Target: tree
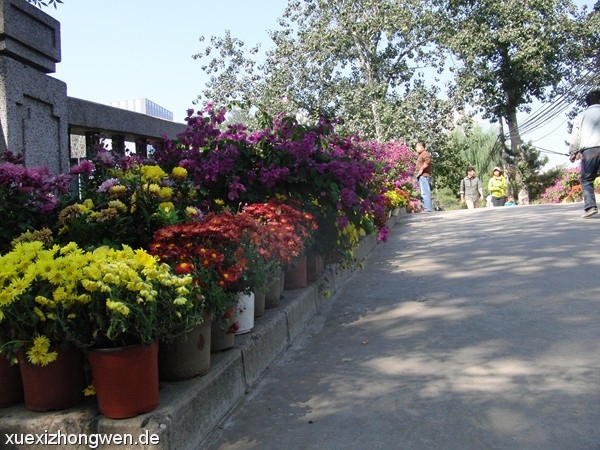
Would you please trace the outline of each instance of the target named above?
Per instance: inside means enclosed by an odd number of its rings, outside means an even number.
[[[472,126],[458,127],[449,134],[449,146],[460,149],[461,155],[466,162],[466,164],[462,171],[464,177],[466,166],[472,166],[481,179],[482,174],[487,174],[491,173],[491,169],[500,161],[503,151],[503,146],[499,145],[498,138],[498,130],[489,129],[485,131],[481,125],[476,124]]]
[[[272,115],[281,111],[311,118],[322,116],[344,118],[344,130],[382,141],[403,137],[412,142],[422,138],[432,147],[442,147],[447,131],[453,127],[453,109],[448,101],[440,99],[438,89],[425,83],[424,68],[433,72],[440,63],[440,53],[432,43],[436,28],[437,18],[428,1],[412,0],[401,2],[390,0],[291,0],[280,22],[281,29],[270,32],[275,47],[267,52],[264,62],[258,64],[254,58],[257,54],[245,50],[241,42],[228,37],[211,39],[211,45],[193,57],[209,61],[202,67],[212,77],[202,95],[207,99],[226,104],[233,100],[263,108]]]
[[[445,18],[440,22],[442,31],[438,42],[458,58],[459,64],[451,68],[455,75],[454,84],[451,93],[457,100],[476,106],[484,118],[507,123],[511,151],[522,164],[518,168],[526,167],[527,156],[521,141],[517,119],[517,111],[528,111],[528,106],[534,98],[543,101],[550,101],[560,93],[560,87],[581,77],[583,69],[582,63],[590,58],[589,49],[598,44],[598,34],[592,27],[586,15],[578,11],[570,0],[508,0],[500,2],[496,0],[438,0],[437,4]],[[528,203],[527,175],[517,169],[516,176],[520,191],[519,196],[521,201]],[[591,45],[582,46],[582,41]]]
[[[210,44],[205,47],[201,53],[193,54],[192,58],[200,60],[211,58],[201,68],[210,78],[204,91],[205,98],[224,104],[234,102],[241,105],[258,104],[258,86],[261,82],[261,75],[262,67],[255,59],[259,52],[260,44],[248,49],[244,42],[231,36],[230,30],[226,30],[223,37],[211,36]],[[200,42],[204,42],[206,37],[200,36]],[[203,99],[200,94],[198,100]]]

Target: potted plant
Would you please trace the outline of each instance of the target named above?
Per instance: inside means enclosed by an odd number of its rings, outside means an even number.
[[[207,314],[213,317],[218,322],[232,306],[235,311],[236,295],[241,294],[251,294],[253,290],[253,277],[256,273],[248,266],[248,257],[252,248],[251,243],[258,230],[258,225],[249,215],[241,213],[236,214],[226,211],[216,213],[209,213],[201,222],[177,224],[160,229],[155,233],[153,242],[149,245],[149,250],[163,261],[168,263],[177,271],[192,274],[198,286],[204,294]],[[227,323],[223,328],[231,331],[231,324]]]
[[[142,249],[100,247],[91,251],[85,251],[73,243],[45,248],[41,241],[17,243],[12,251],[1,257],[0,282],[2,286],[0,316],[9,326],[0,328],[2,347],[19,355],[22,374],[25,363],[51,367],[66,353],[64,347],[86,349],[101,413],[114,418],[129,417],[155,408],[158,401],[158,385],[156,341],[169,336],[178,328],[197,319],[193,313],[198,296],[194,294],[192,276],[174,274],[168,266]],[[100,360],[127,361],[133,372],[110,366],[107,381],[101,377],[102,367],[96,362]],[[131,354],[138,350],[150,357],[145,369],[139,366],[137,357]],[[141,387],[147,380],[152,392],[135,393],[133,387]],[[128,408],[123,399],[125,394],[139,403]],[[106,392],[118,394],[116,400],[106,398]],[[56,382],[57,386],[76,385],[77,383]],[[129,354],[127,358],[118,357],[120,351]],[[27,385],[24,394],[27,402]]]
[[[87,353],[100,410],[105,416],[113,418],[126,418],[154,409],[158,403],[158,341],[168,337],[198,322],[195,313],[199,308],[196,303],[203,299],[194,292],[192,276],[173,273],[172,269],[144,250],[123,246],[121,250],[108,247],[100,247],[88,253],[90,261],[82,267],[78,290],[85,300],[85,314],[70,331],[68,337],[81,346],[89,349]]]
[[[85,383],[83,368],[83,354],[65,339],[65,329],[75,322],[80,315],[83,304],[77,296],[71,296],[69,278],[79,267],[85,259],[78,253],[56,247],[46,249],[41,241],[17,243],[11,251],[0,256],[0,352],[11,358],[17,357],[23,382],[25,406],[29,409],[39,411],[62,409],[73,406],[82,400]]]
[[[92,248],[102,245],[107,245],[119,248],[123,244],[136,248],[146,248],[152,239],[153,233],[159,228],[176,223],[196,221],[202,218],[202,213],[196,204],[198,189],[189,179],[187,170],[182,167],[173,167],[168,174],[154,162],[141,160],[135,155],[116,160],[113,154],[100,147],[92,160],[83,160],[71,169],[71,174],[79,177],[81,189],[77,197],[73,198],[71,204],[61,210],[58,221],[58,239],[63,242],[76,241],[81,247]]]

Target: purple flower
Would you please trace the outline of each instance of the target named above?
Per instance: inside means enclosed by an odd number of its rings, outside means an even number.
[[[119,185],[119,180],[115,178],[112,178],[105,180],[98,188],[97,192],[101,193],[108,192],[112,187],[117,185],[118,183]]]
[[[344,230],[349,224],[349,221],[347,217],[342,215],[343,216],[338,216],[336,220],[337,225],[340,230]]]
[[[95,168],[94,164],[88,160],[84,159],[70,169],[69,173],[72,174],[92,174]]]
[[[96,158],[95,156],[96,161],[100,163],[106,167],[114,167],[116,162],[113,153],[105,148],[101,147],[96,150]]]
[[[387,242],[387,238],[389,233],[389,230],[387,226],[385,225],[381,227],[378,229],[377,239],[382,242]]]

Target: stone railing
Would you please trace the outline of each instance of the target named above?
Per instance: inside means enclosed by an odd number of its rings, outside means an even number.
[[[56,64],[61,61],[60,38],[60,23],[25,0],[0,0],[0,154],[8,150],[24,156],[26,166],[47,166],[54,173],[65,173],[70,166],[71,158],[84,156],[101,138],[111,138],[113,150],[124,150],[124,142],[130,141],[135,143],[136,151],[144,151],[147,144],[159,145],[163,137],[173,137],[184,129],[184,125],[142,114],[74,98],[67,97],[67,84],[47,74],[55,72]]]
[[[82,157],[84,152],[88,155],[90,150],[102,138],[109,138],[112,142],[112,150],[122,152],[125,148],[125,142],[134,142],[136,153],[144,155],[147,149],[147,144],[156,147],[161,146],[163,137],[175,137],[177,133],[184,130],[185,125],[153,117],[147,115],[71,97],[68,97],[68,116],[71,157]]]

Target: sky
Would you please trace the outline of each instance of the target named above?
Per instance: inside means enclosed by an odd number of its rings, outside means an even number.
[[[212,35],[223,36],[228,29],[232,36],[241,40],[249,47],[260,43],[264,51],[272,46],[268,31],[278,29],[277,20],[282,15],[288,0],[263,0],[259,1],[237,0],[212,1],[200,0],[64,0],[57,8],[47,7],[42,10],[61,22],[61,46],[62,60],[53,76],[67,83],[67,92],[69,96],[106,104],[114,101],[141,98],[146,98],[172,112],[176,122],[183,122],[188,108],[197,108],[192,102],[201,93],[208,78],[201,68],[203,63],[191,57],[202,50]],[[558,153],[565,153],[569,150],[565,143],[569,138],[565,113],[561,114],[541,128],[522,137],[524,141],[531,141],[535,146]],[[566,156],[545,153],[550,159],[548,167],[569,163]],[[592,6],[594,0],[577,0],[576,4]],[[522,123],[527,117],[521,114],[518,119]],[[208,40],[203,43],[199,41],[201,35]]]

